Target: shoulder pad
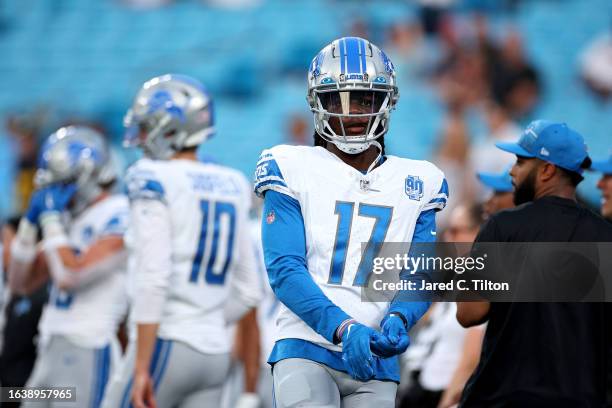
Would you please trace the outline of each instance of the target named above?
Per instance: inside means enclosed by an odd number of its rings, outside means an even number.
[[[294,195],[288,186],[280,166],[277,160],[280,146],[275,147],[275,148],[264,150],[261,154],[256,166],[254,181],[254,191],[259,197],[263,197],[265,191],[272,190],[294,197]]]
[[[144,166],[134,166],[128,170],[125,181],[126,183],[127,193],[130,201],[141,199],[152,199],[165,202],[165,191],[163,186],[156,173],[151,169],[147,168]]]

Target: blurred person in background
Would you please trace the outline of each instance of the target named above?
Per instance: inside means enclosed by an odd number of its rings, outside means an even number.
[[[110,163],[108,146],[103,136],[92,129],[72,126],[59,129],[48,137],[41,149],[41,156],[36,174],[36,190],[33,194],[27,211],[20,221],[16,235],[12,242],[9,269],[9,285],[14,293],[30,293],[50,276],[52,281],[50,298],[44,309],[39,328],[40,335],[38,357],[33,371],[27,383],[27,387],[76,387],[77,404],[99,407],[118,348],[116,333],[126,309],[125,280],[125,253],[123,239],[128,217],[128,202],[125,196],[112,194],[111,189],[116,180],[116,174]],[[44,253],[44,266],[37,263],[37,234],[39,227],[42,234],[41,247]],[[23,402],[23,407],[40,406],[38,402]]]
[[[312,134],[310,123],[305,116],[295,113],[289,116],[287,120],[286,126],[286,130],[285,134],[289,135],[287,143],[294,145],[304,145],[308,144],[311,138]]]
[[[429,325],[424,333],[426,337],[425,341],[431,344],[429,352],[423,361],[419,372],[412,375],[416,380],[404,395],[400,396],[400,408],[437,408],[442,396],[449,385],[463,358],[467,331],[459,325],[456,319],[456,305],[452,302],[439,302],[434,304],[428,312]],[[468,243],[473,242],[484,219],[483,207],[479,205],[460,205],[452,211],[449,225],[444,234],[444,241],[451,243]],[[414,343],[417,347],[420,340],[417,335]],[[474,339],[470,338],[470,345],[472,349]],[[475,354],[469,348],[469,355]],[[462,366],[462,371],[466,370]]]
[[[603,101],[607,101],[612,94],[612,30],[607,30],[606,32],[598,36],[589,44],[580,57],[580,70],[581,76],[587,87],[596,95],[600,97]]]
[[[473,177],[474,172],[501,172],[502,170],[511,166],[513,160],[494,146],[496,142],[506,142],[514,140],[521,134],[521,130],[508,114],[508,109],[498,101],[490,99],[483,102],[482,106],[483,118],[486,125],[486,133],[481,140],[473,142],[470,149],[470,166],[472,170],[470,176]]]
[[[444,232],[444,242],[463,242],[468,243],[473,242],[484,219],[483,207],[478,204],[473,204],[471,205],[461,205],[455,208],[452,212],[450,221],[448,227]]]
[[[466,328],[488,322],[479,364],[465,387],[460,403],[460,407],[581,407],[604,406],[607,347],[605,335],[609,322],[604,303],[511,303],[485,302],[458,302],[457,320]],[[516,143],[499,143],[498,148],[516,155],[516,161],[511,171],[516,208],[500,212],[489,217],[476,238],[476,243],[528,242],[612,242],[612,226],[601,217],[576,202],[576,186],[583,180],[582,172],[590,163],[583,137],[563,123],[539,120],[531,123]],[[517,361],[517,351],[522,358]]]
[[[510,169],[501,173],[477,173],[477,177],[482,184],[491,191],[489,197],[483,205],[485,216],[488,217],[502,210],[514,207],[513,196],[513,191],[512,180],[510,174]]]
[[[608,160],[594,161],[591,166],[591,169],[603,173],[597,184],[598,189],[600,189],[602,193],[601,202],[601,212],[602,216],[609,220],[612,220],[612,154]]]
[[[505,106],[510,117],[514,120],[522,120],[530,115],[540,98],[541,86],[540,74],[534,65],[526,58],[522,43],[522,37],[519,31],[513,29],[504,38],[498,50],[497,55],[490,63],[491,83],[491,96]]]
[[[199,161],[196,153],[199,146],[215,134],[213,103],[209,93],[198,80],[184,75],[168,74],[150,79],[142,85],[125,117],[125,146],[138,146],[145,155],[128,170],[126,180],[130,201],[130,284],[133,288],[131,314],[132,337],[121,367],[114,377],[103,405],[110,408],[132,405],[137,408],[156,406],[190,408],[219,407],[224,383],[230,368],[232,342],[225,324],[236,322],[256,306],[261,297],[248,225],[251,196],[249,183],[239,171],[217,164]]]
[[[14,115],[7,118],[7,129],[15,144],[17,160],[17,167],[15,177],[16,206],[19,213],[23,212],[27,207],[30,195],[34,189],[34,177],[36,170],[36,163],[38,155],[39,143],[39,130],[40,124],[38,123],[41,119],[35,115],[29,116],[20,116]]]
[[[473,373],[479,362],[485,329],[485,325],[481,325],[468,328],[466,332],[460,359],[456,369],[447,387],[444,391],[439,403],[438,408],[449,408],[454,406],[459,403],[464,388],[469,378]],[[483,205],[483,220],[502,210],[514,207],[512,181],[509,169],[502,173],[478,173],[477,176],[481,183],[491,190],[491,195]]]
[[[2,350],[0,354],[0,384],[4,387],[23,387],[30,376],[36,359],[37,353],[35,341],[38,335],[38,324],[44,306],[48,298],[47,279],[38,282],[36,286],[28,294],[12,293],[9,288],[2,293],[6,296],[3,303],[4,321],[2,332]],[[2,280],[9,274],[7,269],[11,259],[10,248],[18,227],[20,217],[14,217],[6,221],[2,228]],[[39,253],[33,264],[33,269],[42,270],[45,266],[44,254]],[[3,402],[3,407],[15,407],[20,406],[18,402],[13,403]],[[8,398],[8,394],[3,387],[2,392],[3,401]]]

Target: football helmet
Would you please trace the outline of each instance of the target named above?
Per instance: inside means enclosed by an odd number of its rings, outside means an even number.
[[[126,131],[124,146],[140,146],[148,158],[163,160],[170,158],[174,153],[185,148],[196,147],[214,134],[214,119],[212,99],[202,84],[193,78],[184,75],[169,74],[153,78],[146,82],[136,96],[132,106],[128,111],[124,119],[124,124]]]
[[[35,188],[43,188],[55,183],[74,184],[78,187],[69,209],[74,213],[78,213],[101,194],[104,185],[113,182],[118,176],[111,160],[109,147],[103,135],[94,129],[84,126],[67,126],[59,129],[50,135],[42,145],[39,157],[37,170],[35,176]]]
[[[389,126],[390,112],[394,109],[399,97],[394,66],[385,53],[375,45],[364,39],[356,37],[345,37],[333,41],[320,51],[312,61],[308,74],[308,91],[307,100],[314,115],[315,130],[323,139],[334,144],[341,150],[350,154],[356,154],[365,151],[373,141],[387,132]],[[358,121],[358,126],[351,125],[352,129],[347,129],[347,123]],[[337,121],[335,126],[340,132],[335,131],[329,121]]]

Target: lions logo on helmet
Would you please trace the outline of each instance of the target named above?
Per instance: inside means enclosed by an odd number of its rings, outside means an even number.
[[[344,37],[334,41],[321,50],[311,63],[308,75],[308,94],[307,99],[314,116],[315,131],[324,139],[334,144],[345,153],[356,154],[365,151],[373,141],[387,132],[389,124],[390,113],[395,107],[399,96],[393,64],[383,51],[365,39],[354,37]],[[360,134],[353,134],[345,129],[344,121],[359,119],[367,123]],[[355,101],[361,108],[356,111],[351,107]],[[340,128],[339,134],[333,127]],[[329,123],[334,122],[338,125],[333,126]]]
[[[77,214],[101,194],[104,185],[111,183],[116,179],[117,175],[110,156],[110,151],[104,136],[94,129],[83,126],[69,126],[58,129],[47,138],[41,149],[35,180],[36,188],[42,188],[55,183],[76,183],[77,190],[71,210]]]
[[[169,158],[175,153],[186,148],[196,147],[214,134],[214,120],[212,99],[202,84],[193,78],[183,75],[169,74],[150,79],[142,86],[124,119],[124,124],[127,130],[124,142],[125,146],[140,146],[148,158],[165,160]]]

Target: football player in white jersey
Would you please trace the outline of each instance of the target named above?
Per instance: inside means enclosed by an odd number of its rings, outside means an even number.
[[[48,269],[52,284],[50,298],[44,309],[39,326],[39,354],[27,387],[76,387],[76,406],[99,407],[112,366],[112,355],[118,353],[117,328],[127,309],[127,297],[125,291],[125,262],[127,258],[123,240],[129,214],[128,197],[111,194],[111,188],[116,178],[110,159],[110,153],[102,135],[89,127],[71,126],[56,130],[43,145],[35,182],[37,187],[25,216],[21,219],[17,235],[12,244],[9,277],[11,288],[18,292],[36,288],[34,281],[42,282]],[[42,246],[46,267],[33,268],[33,264],[37,251],[36,241],[38,227],[42,232]],[[74,406],[75,402],[56,401],[45,406]],[[40,402],[24,402],[22,406],[42,406]]]
[[[448,191],[443,173],[431,163],[385,155],[383,138],[388,129],[390,114],[398,99],[394,66],[383,51],[368,41],[360,38],[348,37],[332,41],[313,60],[308,73],[308,99],[315,123],[315,147],[279,145],[263,152],[256,168],[255,192],[264,196],[262,235],[266,266],[271,286],[282,304],[277,321],[277,341],[269,359],[272,365],[276,406],[280,408],[304,406],[333,407],[394,407],[399,371],[397,356],[405,351],[409,343],[407,332],[430,306],[428,301],[406,302],[397,297],[390,303],[361,301],[361,288],[368,282],[375,250],[382,242],[435,242],[435,212],[445,207]],[[424,279],[420,271],[412,279]],[[362,243],[368,243],[362,257]]]
[[[128,379],[118,398],[116,393],[110,392],[105,406],[112,407],[133,405],[137,408],[152,407],[218,407],[222,386],[229,369],[231,344],[226,331],[226,322],[236,320],[257,304],[261,296],[248,282],[256,280],[253,249],[248,235],[247,224],[250,202],[250,189],[246,178],[238,171],[213,163],[204,163],[197,160],[196,148],[214,134],[213,107],[210,95],[197,80],[183,75],[165,75],[148,80],[138,93],[126,117],[127,139],[142,148],[145,156],[130,168],[126,177],[131,209],[131,236],[134,246],[130,251],[130,264],[134,265],[134,296],[130,318],[137,324],[136,341],[128,352],[123,377]]]

